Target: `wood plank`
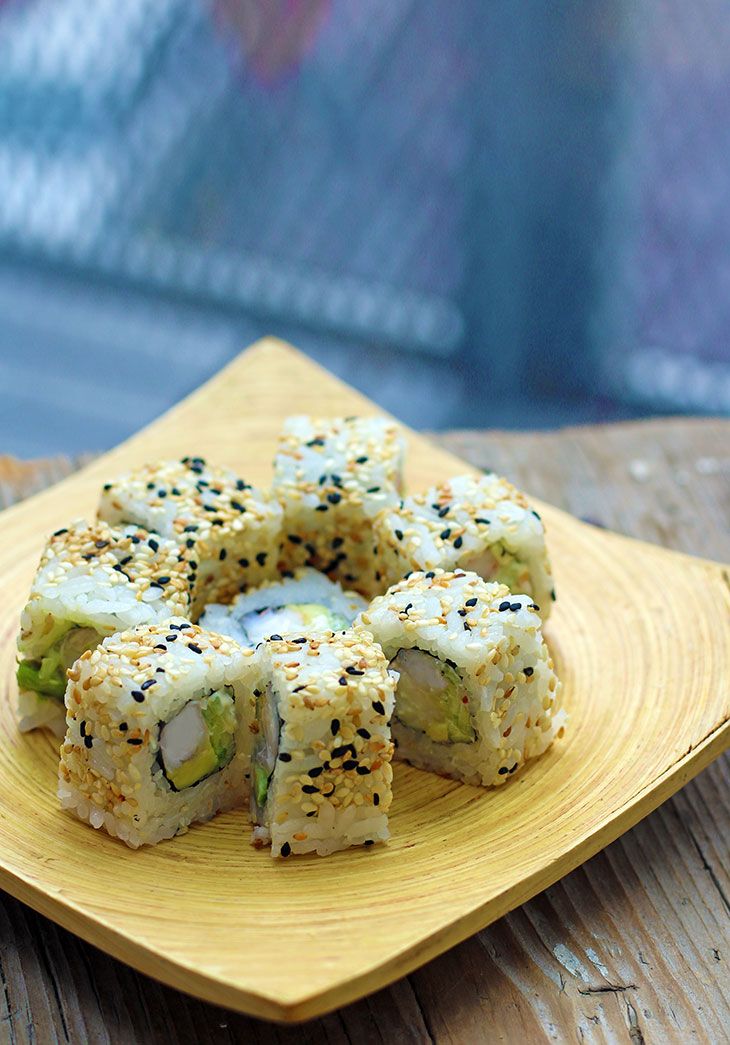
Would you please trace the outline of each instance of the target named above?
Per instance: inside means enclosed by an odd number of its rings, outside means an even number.
[[[8,898],[4,901],[1,927],[0,1038],[7,1024],[16,1041],[30,1040],[28,1028],[32,1019],[37,1040],[231,1041],[246,1036],[258,1041],[414,1040],[461,1041],[511,1040],[519,1034],[531,1038],[605,1040],[716,1040],[730,1025],[727,991],[730,808],[728,758],[714,765],[622,839],[536,899],[390,988],[328,1017],[297,1028],[279,1028],[191,1000],[129,970]],[[507,473],[537,496],[625,532],[728,560],[728,529],[728,423],[682,421],[540,434],[456,433],[440,440],[451,450]]]

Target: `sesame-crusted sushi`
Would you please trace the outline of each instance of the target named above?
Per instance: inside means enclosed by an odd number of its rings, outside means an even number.
[[[410,571],[448,570],[461,569],[478,573],[485,580],[506,584],[512,592],[528,594],[538,604],[543,620],[547,619],[555,596],[542,521],[522,493],[504,478],[491,473],[480,476],[464,475],[405,499],[398,505],[381,511],[375,521],[374,533],[378,566],[385,586],[393,584]]]
[[[61,750],[58,795],[63,807],[135,848],[183,833],[192,822],[207,820],[218,812],[247,803],[249,789],[254,693],[260,685],[260,656],[224,637],[204,631],[180,617],[164,623],[139,627],[105,639],[99,649],[84,653],[71,669],[66,693],[67,731]]]
[[[18,646],[21,657],[17,671],[20,729],[24,731],[45,725],[62,737],[66,726],[63,699],[66,686],[66,671],[84,651],[95,648],[104,636],[138,625],[189,612],[190,593],[187,566],[180,562],[177,544],[151,535],[138,527],[112,528],[102,522],[91,525],[78,521],[57,531],[48,539],[21,618]]]
[[[134,523],[178,542],[193,574],[192,616],[196,619],[206,602],[229,601],[234,595],[275,575],[282,513],[277,500],[254,488],[229,470],[209,465],[200,457],[186,457],[179,461],[148,464],[104,485],[98,511],[99,517],[113,524]]]
[[[273,489],[284,509],[284,516],[280,565],[287,570],[303,565],[312,566],[369,597],[380,589],[375,581],[372,547],[372,519],[380,509],[397,503],[402,486],[403,441],[395,424],[381,418],[317,418],[296,415],[285,422],[274,464],[275,473]]]
[[[346,629],[367,605],[366,601],[355,592],[343,590],[340,585],[314,569],[303,567],[293,573],[240,595],[229,605],[212,604],[207,607],[199,622],[201,626],[229,635],[244,645],[255,646],[265,638]]]
[[[398,673],[392,728],[398,756],[419,767],[475,785],[490,786],[502,783],[528,760],[542,754],[563,730],[565,715],[559,708],[560,685],[548,650],[541,635],[541,618],[529,596],[511,594],[504,585],[486,582],[473,573],[434,571],[412,574],[375,599],[355,624],[373,635],[381,646],[392,670]]]
[[[349,632],[271,641],[261,648],[268,663],[267,685],[258,693],[257,712],[258,731],[252,759],[252,816],[255,824],[254,845],[261,846],[270,842],[273,857],[313,852],[324,855],[356,845],[367,845],[388,839],[388,810],[391,802],[392,748],[389,723],[393,708],[394,681],[381,650],[370,637]]]

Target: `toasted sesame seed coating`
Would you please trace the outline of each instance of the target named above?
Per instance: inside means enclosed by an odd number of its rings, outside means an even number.
[[[403,440],[396,425],[381,418],[319,418],[296,416],[285,421],[274,465],[274,490],[284,509],[284,536],[280,551],[280,567],[286,570],[309,564],[369,597],[381,587],[374,575],[372,548],[372,517],[383,507],[397,502],[402,489]]]
[[[281,508],[275,498],[254,488],[227,469],[209,465],[201,457],[186,457],[179,461],[167,461],[144,465],[104,486],[98,510],[99,517],[112,522],[132,522],[176,541],[186,562],[193,595],[192,613],[196,620],[205,603],[215,601],[225,602],[247,587],[258,584],[275,575],[282,516]]]
[[[294,853],[317,851],[321,855],[350,846],[387,838],[387,811],[391,803],[392,755],[389,721],[393,706],[394,682],[380,648],[367,635],[348,632],[309,636],[304,643],[286,640],[268,642],[265,652],[269,664],[271,696],[276,701],[281,722],[278,756],[265,809],[265,822],[254,832],[256,841],[271,837],[273,855],[284,855],[285,844]]]
[[[543,620],[549,615],[554,592],[542,521],[523,495],[505,479],[492,473],[479,477],[464,475],[404,499],[399,505],[381,510],[374,521],[374,540],[378,570],[385,584],[392,584],[410,571],[459,568],[479,573],[486,580],[507,583],[511,590],[531,595],[540,607]]]

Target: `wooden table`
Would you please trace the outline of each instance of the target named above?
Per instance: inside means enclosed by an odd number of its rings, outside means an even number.
[[[730,1040],[730,763],[726,754],[642,823],[562,881],[506,917],[389,988],[322,1019],[294,1027],[279,1027],[198,1002],[135,972],[64,931],[6,895],[0,898],[0,1042],[59,1041],[194,1043],[238,1041],[352,1042],[429,1041],[458,1043],[510,1041],[722,1042]],[[564,430],[552,433],[456,432],[437,436],[439,442],[477,465],[507,474],[527,490],[591,522],[684,551],[730,563],[730,421],[670,420]],[[80,463],[62,458],[25,464],[0,457],[0,507],[13,502],[74,469]]]

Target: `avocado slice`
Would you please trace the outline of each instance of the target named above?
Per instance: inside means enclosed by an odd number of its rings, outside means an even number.
[[[190,701],[168,722],[162,726],[160,733],[160,750],[163,767],[167,778],[177,791],[196,784],[229,763],[235,751],[236,718],[233,696],[225,689],[213,692],[203,699]]]
[[[94,629],[63,621],[55,622],[50,634],[54,639],[40,658],[25,660],[19,664],[16,676],[19,688],[26,690],[33,690],[43,696],[49,696],[63,701],[67,682],[66,671],[84,651],[95,648],[102,638]]]
[[[400,650],[391,662],[391,667],[400,674],[396,690],[396,716],[406,726],[423,732],[436,743],[470,743],[476,740],[467,691],[461,678],[457,671],[431,654],[414,648]]]

